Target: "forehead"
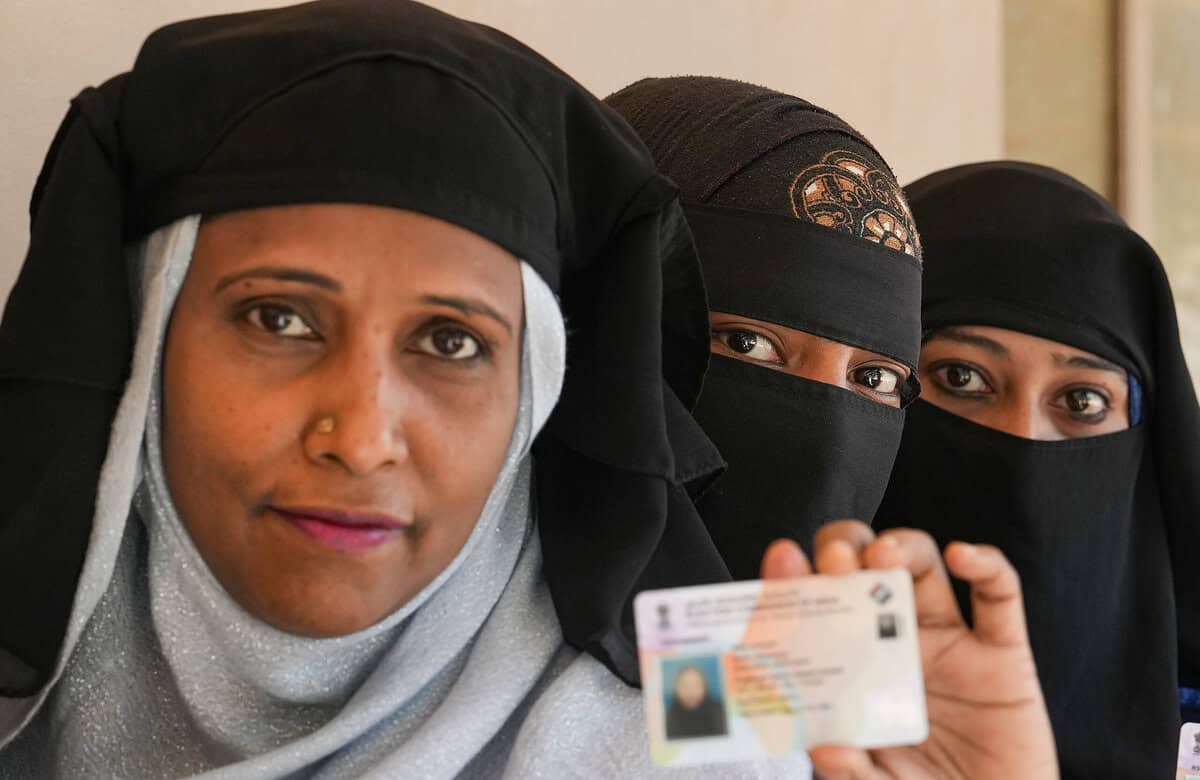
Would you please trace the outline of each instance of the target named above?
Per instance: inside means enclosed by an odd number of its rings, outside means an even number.
[[[220,275],[264,264],[315,270],[346,285],[370,283],[401,286],[418,272],[423,279],[485,287],[509,287],[519,276],[519,264],[511,253],[489,240],[462,227],[418,212],[360,204],[303,204],[243,210],[204,218],[199,232],[194,261],[199,272],[209,275]]]
[[[961,325],[942,328],[931,334],[925,344],[956,345],[985,353],[1001,360],[1024,365],[1036,365],[1047,368],[1096,370],[1125,376],[1127,372],[1123,368],[1091,352],[1064,343],[1043,338],[1018,331],[990,326]]]
[[[804,344],[811,348],[853,350],[857,348],[838,341],[819,336],[804,330],[793,328],[770,321],[733,313],[711,311],[709,315],[710,324],[714,326],[723,325],[734,326],[738,324],[759,327],[777,336],[786,342],[793,344]]]

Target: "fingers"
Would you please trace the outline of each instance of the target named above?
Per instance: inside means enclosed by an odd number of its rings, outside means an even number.
[[[924,625],[962,625],[962,618],[936,544],[926,532],[910,529],[893,529],[885,531],[878,539],[867,524],[854,520],[841,520],[829,523],[818,530],[814,541],[816,570],[823,574],[844,574],[864,568],[906,568],[912,573],[918,622]]]
[[[778,539],[768,547],[761,565],[761,574],[763,579],[784,579],[804,576],[813,573],[808,560],[797,543],[787,539]]]
[[[844,574],[862,569],[861,551],[875,539],[874,532],[863,521],[853,520],[839,520],[828,523],[817,530],[814,540],[814,556],[817,572],[824,574]]]
[[[884,532],[879,539],[864,549],[862,556],[867,567],[879,569],[892,568],[907,568],[913,577],[914,596],[918,623],[924,626],[948,626],[963,625],[963,619],[935,542],[926,532],[912,529],[893,529]]]
[[[974,632],[979,640],[990,644],[1009,645],[1028,643],[1028,639],[1019,576],[1003,554],[996,548],[989,545],[973,545],[954,541],[947,547],[946,561],[954,575],[971,583],[971,591]]]
[[[814,777],[823,780],[885,780],[892,776],[875,766],[866,751],[842,746],[822,746],[813,749],[809,754],[815,771]]]

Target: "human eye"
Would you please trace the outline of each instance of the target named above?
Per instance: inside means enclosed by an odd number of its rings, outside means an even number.
[[[419,337],[415,343],[416,350],[437,358],[455,361],[465,361],[486,356],[486,350],[481,340],[463,328],[452,326],[442,326],[430,330]]]
[[[777,348],[770,338],[757,332],[741,328],[729,328],[725,329],[714,329],[711,338],[736,355],[748,358],[754,361],[783,364],[783,360]]]
[[[876,395],[897,396],[904,379],[903,373],[887,366],[874,365],[857,367],[851,371],[851,379],[855,384],[865,387]]]
[[[967,364],[954,362],[949,362],[933,366],[931,373],[937,385],[947,392],[957,395],[981,395],[993,392],[993,389],[984,376],[981,371]]]
[[[1106,417],[1111,405],[1107,396],[1099,390],[1091,387],[1083,387],[1066,390],[1060,397],[1062,404],[1072,418],[1078,421],[1091,424],[1102,422]]]
[[[290,306],[276,303],[260,303],[246,310],[243,316],[244,320],[257,328],[270,334],[287,338],[314,340],[318,338],[318,334],[301,315]]]

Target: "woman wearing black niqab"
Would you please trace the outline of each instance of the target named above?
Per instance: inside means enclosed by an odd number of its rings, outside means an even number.
[[[0,328],[0,697],[0,776],[308,777],[641,774],[651,772],[636,682],[636,651],[625,610],[637,589],[723,580],[727,575],[687,497],[684,480],[706,476],[719,460],[684,411],[694,400],[709,347],[696,257],[673,192],[624,124],[558,69],[507,36],[408,1],[326,0],[301,6],[181,22],[151,34],[131,71],[77,96],[57,135],[33,194],[30,250]]]
[[[922,234],[926,255],[923,316],[926,339],[965,326],[1000,328],[1055,342],[1121,368],[1129,377],[1130,427],[1103,435],[1036,441],[981,425],[920,400],[911,407],[893,477],[875,524],[880,527],[910,526],[928,530],[939,542],[960,539],[997,545],[1021,571],[1033,649],[1054,728],[1064,777],[1156,777],[1170,774],[1180,721],[1175,679],[1194,689],[1200,669],[1200,595],[1196,518],[1200,503],[1200,412],[1182,353],[1171,293],[1162,265],[1152,249],[1095,193],[1060,172],[1027,163],[997,162],[955,167],[920,179],[906,189]],[[955,381],[971,389],[975,370],[959,369]],[[922,379],[927,387],[938,380],[922,355]]]
[[[810,548],[819,572],[838,575],[866,566],[907,566],[914,576],[931,735],[923,744],[867,751],[825,745],[812,751],[814,768],[823,775],[842,777],[923,777],[939,773],[984,778],[1057,777],[1044,703],[1026,683],[1036,677],[1021,633],[996,636],[996,610],[1020,606],[1015,579],[1004,591],[991,590],[968,572],[970,561],[1002,560],[996,550],[951,547],[944,557],[954,575],[973,581],[974,594],[987,601],[989,615],[974,632],[965,632],[938,550],[927,535],[912,530],[875,537],[861,520],[827,521],[845,517],[871,518],[884,491],[901,434],[904,405],[916,395],[915,367],[920,345],[920,249],[907,205],[886,163],[862,136],[829,112],[793,97],[753,85],[719,78],[683,77],[642,80],[605,99],[626,117],[651,149],[660,170],[678,183],[700,255],[710,299],[713,358],[695,414],[728,462],[728,471],[700,496],[698,507],[734,577],[755,578],[768,545],[762,573],[796,577],[810,572],[807,564],[785,565],[802,558],[796,542]],[[1041,733],[1013,728],[1017,720],[1041,724]],[[1019,653],[1021,676],[1002,659]]]
[[[809,550],[816,528],[834,518],[872,518],[883,494],[900,439],[905,406],[919,391],[914,372],[920,344],[920,246],[908,207],[886,162],[863,136],[833,114],[803,100],[751,84],[718,78],[683,77],[643,79],[606,98],[642,136],[662,172],[678,185],[697,244],[709,297],[714,353],[695,415],[728,463],[728,470],[700,499],[697,507],[735,578],[755,578],[764,548],[777,537],[793,538]]]

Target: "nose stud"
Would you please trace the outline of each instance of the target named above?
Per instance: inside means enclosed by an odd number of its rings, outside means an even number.
[[[330,434],[336,429],[336,419],[332,416],[327,416],[318,421],[315,428],[316,432],[322,434]]]

